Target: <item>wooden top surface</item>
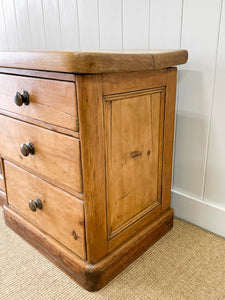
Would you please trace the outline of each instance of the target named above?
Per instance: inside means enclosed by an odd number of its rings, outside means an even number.
[[[114,50],[110,51],[50,51],[33,51],[25,52],[15,51],[11,52],[7,51],[0,51],[0,67],[25,69],[51,71],[57,72],[80,73],[104,73],[119,72],[140,71],[165,68],[186,63],[188,58],[188,54],[187,50],[134,50],[136,51],[128,50]]]

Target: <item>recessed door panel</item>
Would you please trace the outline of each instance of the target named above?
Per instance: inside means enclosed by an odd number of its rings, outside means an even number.
[[[145,90],[108,96],[104,98],[105,139],[106,161],[106,179],[107,197],[106,201],[107,211],[107,216],[108,238],[110,239],[148,214],[161,204],[161,186],[162,164],[163,131],[164,111],[164,88]]]

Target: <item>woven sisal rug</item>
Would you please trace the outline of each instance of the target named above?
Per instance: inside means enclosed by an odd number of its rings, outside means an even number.
[[[167,299],[177,300],[190,299],[205,300],[209,299],[216,300],[225,300],[225,239],[203,230],[179,219],[175,219],[174,226],[172,230],[104,288],[98,292],[92,293],[85,291],[45,258],[13,232],[5,226],[3,216],[2,210],[0,207],[0,300],[21,300],[25,299],[44,300],[95,299],[123,300],[142,299],[158,299],[162,300]]]

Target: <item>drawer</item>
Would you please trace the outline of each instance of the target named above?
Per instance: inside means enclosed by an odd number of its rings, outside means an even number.
[[[84,215],[83,202],[73,196],[20,168],[15,166],[5,160],[6,185],[7,195],[9,204],[17,210],[24,216],[34,223],[43,230],[84,259],[85,259],[85,246],[84,223]],[[42,209],[38,209],[34,212],[29,209],[29,200],[34,200],[38,198],[42,203]]]
[[[0,108],[20,115],[58,126],[77,131],[78,129],[77,110],[75,88],[75,84],[71,82],[52,80],[18,76],[0,74]],[[22,93],[24,90],[28,92],[29,98],[29,105],[22,104],[21,106],[17,106],[14,101],[14,97],[17,92]]]
[[[0,148],[0,152],[3,158],[6,158],[29,169],[36,174],[40,175],[45,179],[49,180],[59,186],[72,189],[78,192],[82,192],[81,177],[80,152],[80,143],[78,139],[32,125],[1,115],[0,116],[0,125],[1,131]],[[26,143],[31,142],[34,146],[35,151],[34,155],[23,156],[20,149],[21,144]]]

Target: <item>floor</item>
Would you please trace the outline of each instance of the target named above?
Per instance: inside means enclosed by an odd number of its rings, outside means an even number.
[[[118,299],[158,299],[162,300],[167,299],[190,299],[205,300],[209,299],[218,300],[225,300],[225,239],[190,224],[179,219],[175,219],[174,226],[172,230],[131,265],[100,291],[93,293],[85,291],[45,258],[13,232],[5,226],[2,211],[0,207],[0,300],[20,300],[25,299],[46,300],[55,299],[53,300],[86,299],[107,299],[111,300]]]

